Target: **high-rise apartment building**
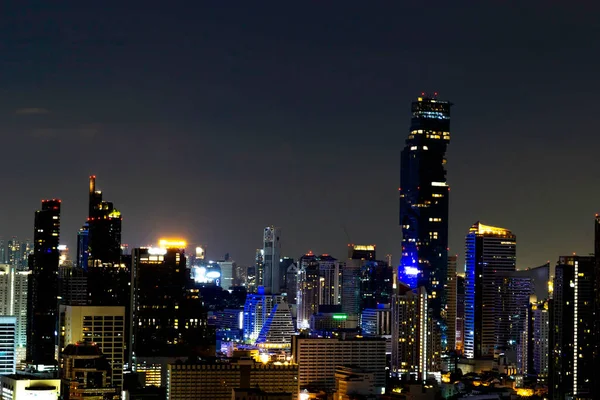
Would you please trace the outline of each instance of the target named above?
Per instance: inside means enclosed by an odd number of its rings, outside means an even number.
[[[17,360],[16,357],[16,345],[17,323],[17,318],[14,316],[0,316],[0,375],[12,374],[15,373]]]
[[[560,257],[555,272],[552,305],[553,317],[551,323],[551,341],[549,373],[549,390],[550,398],[555,400],[569,398],[577,399],[582,398],[593,398],[593,385],[596,378],[594,374],[594,351],[597,338],[594,334],[594,302],[595,298],[594,283],[595,260],[593,256],[566,256]]]
[[[298,262],[299,266],[299,271],[297,283],[298,289],[298,294],[297,301],[298,307],[297,324],[299,329],[308,329],[311,316],[318,312],[318,305],[337,305],[341,303],[342,285],[342,277],[343,263],[339,263],[336,259],[326,254],[319,256],[309,253],[301,257]]]
[[[57,365],[55,353],[58,307],[58,283],[60,216],[61,201],[57,199],[43,200],[41,209],[35,212],[34,233],[34,253],[29,259],[29,265],[31,272],[28,283],[27,328],[27,359],[31,364],[40,365]]]
[[[549,302],[547,301],[533,303],[532,308],[533,330],[531,339],[533,362],[532,361],[533,370],[532,372],[541,378],[548,377],[549,368],[550,320]]]
[[[448,274],[446,288],[446,296],[447,300],[445,313],[445,317],[448,335],[447,336],[447,341],[446,345],[448,350],[451,351],[456,349],[456,336],[455,332],[457,331],[456,321],[457,315],[457,263],[458,255],[453,255],[448,257]]]
[[[27,271],[17,270],[17,265],[1,264],[0,267],[0,316],[13,316],[16,318],[15,347],[15,357],[19,367],[26,357],[27,333],[27,305],[28,281],[31,271]]]
[[[513,356],[514,352],[522,343],[521,334],[528,329],[528,323],[527,312],[530,302],[530,298],[533,292],[531,278],[522,276],[515,272],[498,273],[494,283],[496,294],[494,306],[495,347],[497,355],[502,353],[506,355],[509,361],[515,361]],[[527,349],[527,344],[523,343],[522,349]]]
[[[280,239],[281,229],[271,226],[264,228],[263,236],[263,247],[264,267],[263,285],[267,293],[275,294],[280,293],[280,281],[281,281],[279,265],[281,254],[281,244]]]
[[[123,382],[124,352],[126,343],[125,318],[125,308],[118,306],[80,306],[62,305],[60,309],[60,338],[59,345],[62,352],[68,345],[83,342],[96,344],[108,361],[111,367],[108,376],[110,386],[121,389]]]
[[[410,375],[421,381],[425,381],[429,372],[435,371],[440,361],[439,337],[436,331],[437,325],[433,321],[432,311],[428,308],[428,296],[424,286],[413,290],[404,284],[400,284],[397,293],[392,296],[391,313],[392,353],[391,364],[391,370],[398,375]]]
[[[496,345],[496,325],[498,318],[495,309],[498,294],[497,285],[497,279],[501,276],[514,272],[516,267],[516,236],[510,231],[506,229],[482,224],[478,221],[470,229],[466,237],[465,260],[465,329],[464,353],[467,358],[478,358],[493,357]]]
[[[402,228],[402,255],[399,276],[416,276],[416,286],[424,286],[430,297],[430,305],[433,309],[435,318],[440,317],[445,306],[445,290],[447,277],[448,235],[448,204],[449,189],[446,178],[445,156],[450,137],[450,102],[439,100],[436,93],[432,98],[424,94],[412,103],[412,115],[409,135],[401,155],[401,179],[399,191],[400,209],[400,224]]]
[[[130,335],[133,360],[137,357],[149,357],[191,355],[195,354],[206,344],[207,326],[206,312],[203,307],[198,291],[194,286],[189,271],[186,267],[185,243],[180,241],[164,242],[161,248],[135,248],[132,253],[132,276],[131,280],[132,300],[132,330]]]

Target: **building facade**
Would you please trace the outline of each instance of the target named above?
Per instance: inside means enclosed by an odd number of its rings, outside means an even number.
[[[43,200],[41,209],[35,212],[34,233],[34,252],[29,259],[29,264],[31,272],[28,283],[27,328],[28,335],[26,357],[31,364],[40,365],[58,365],[55,353],[58,310],[58,284],[60,215],[61,201],[57,199],[51,200]]]
[[[28,281],[31,271],[18,270],[18,266],[14,264],[0,264],[0,315],[5,316],[14,316],[16,320],[15,345],[15,357],[17,361],[17,366],[21,366],[26,357],[27,333],[27,303]]]
[[[374,386],[379,390],[385,386],[386,372],[386,347],[385,340],[369,338],[353,339],[333,338],[329,339],[323,338],[313,338],[295,335],[292,339],[292,361],[299,366],[298,380],[301,389],[313,387],[326,391],[333,391],[335,387],[335,371],[338,366],[352,365],[374,374]]]
[[[280,293],[280,287],[281,279],[279,265],[281,254],[281,240],[280,242],[281,229],[273,226],[264,228],[263,239],[264,274],[262,283],[267,293],[277,294]]]
[[[126,343],[125,318],[125,308],[117,306],[74,306],[68,305],[60,307],[60,340],[59,345],[62,352],[69,344],[86,343],[95,343],[109,362],[111,368],[107,375],[111,386],[121,389],[123,384],[124,352]]]
[[[496,336],[496,323],[498,319],[495,309],[498,293],[498,277],[514,272],[516,267],[516,237],[510,230],[482,224],[478,221],[470,229],[466,237],[465,260],[465,328],[464,353],[467,358],[493,358],[497,343]]]
[[[446,304],[445,293],[447,276],[448,248],[448,223],[449,189],[446,177],[446,151],[450,138],[450,111],[452,103],[438,99],[437,95],[430,97],[423,95],[412,103],[412,115],[409,135],[401,155],[401,163],[399,195],[400,207],[400,224],[402,228],[402,254],[399,276],[415,276],[415,282],[411,287],[424,286],[429,294],[435,318],[441,317]]]

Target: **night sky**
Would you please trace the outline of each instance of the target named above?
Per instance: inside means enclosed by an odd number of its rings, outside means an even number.
[[[0,235],[32,238],[34,213],[43,197],[63,199],[61,242],[75,248],[77,230],[87,217],[87,175],[97,174],[99,190],[123,212],[123,241],[133,246],[154,243],[159,236],[176,235],[208,246],[209,258],[218,258],[227,252],[244,265],[252,261],[254,249],[262,246],[262,227],[273,224],[282,228],[283,254],[296,257],[310,249],[345,258],[347,243],[377,243],[380,259],[390,252],[399,261],[401,231],[398,225],[399,156],[408,133],[411,101],[424,90],[454,102],[447,168],[451,189],[450,252],[462,256],[466,231],[477,220],[511,229],[518,237],[518,268],[537,266],[562,254],[592,252],[593,214],[600,210],[599,102],[600,82],[600,3],[588,1],[421,1],[364,2],[208,1],[34,2],[13,1],[3,5],[0,29],[0,128],[2,143]]]

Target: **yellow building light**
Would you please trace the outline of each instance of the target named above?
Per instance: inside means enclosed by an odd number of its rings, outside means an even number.
[[[182,249],[186,248],[187,244],[188,243],[184,240],[180,239],[160,239],[159,242],[159,246],[160,248],[169,249]]]

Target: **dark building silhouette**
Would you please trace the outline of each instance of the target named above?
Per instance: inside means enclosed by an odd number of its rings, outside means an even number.
[[[132,251],[132,329],[130,337],[133,362],[142,357],[188,356],[202,353],[208,337],[207,317],[200,298],[199,290],[195,288],[186,265],[186,258],[183,249],[175,248],[158,249],[137,248]]]
[[[400,211],[400,223],[403,235],[402,244],[402,255],[399,276],[404,282],[409,281],[411,287],[425,286],[427,292],[430,296],[430,305],[436,318],[440,317],[446,302],[444,290],[447,278],[448,246],[448,204],[449,188],[446,181],[445,154],[450,138],[450,102],[438,100],[437,95],[428,97],[424,94],[412,103],[412,116],[409,136],[401,155],[401,179],[399,191]]]
[[[121,229],[122,219],[121,214],[114,206],[112,202],[103,201],[102,192],[96,189],[96,176],[92,175],[89,180],[89,211],[87,223],[89,227],[88,240],[88,266],[98,266],[102,264],[114,264],[120,262],[121,250]]]
[[[58,284],[60,217],[61,201],[56,199],[42,201],[41,209],[35,212],[34,233],[34,252],[29,259],[29,266],[31,273],[28,284],[27,325],[27,331],[28,335],[26,357],[29,363],[34,364],[55,365],[57,362],[55,358],[55,351],[58,309]]]
[[[594,322],[594,278],[595,258],[591,256],[566,256],[560,258],[556,268],[553,286],[552,315],[550,334],[551,340],[549,367],[549,384],[550,398],[555,400],[569,398],[593,398],[593,383],[595,379],[594,358],[595,340],[593,328]]]
[[[393,291],[393,268],[384,261],[366,261],[361,268],[360,291],[361,304],[360,309],[363,310],[367,308],[377,308],[381,304],[390,304]]]

